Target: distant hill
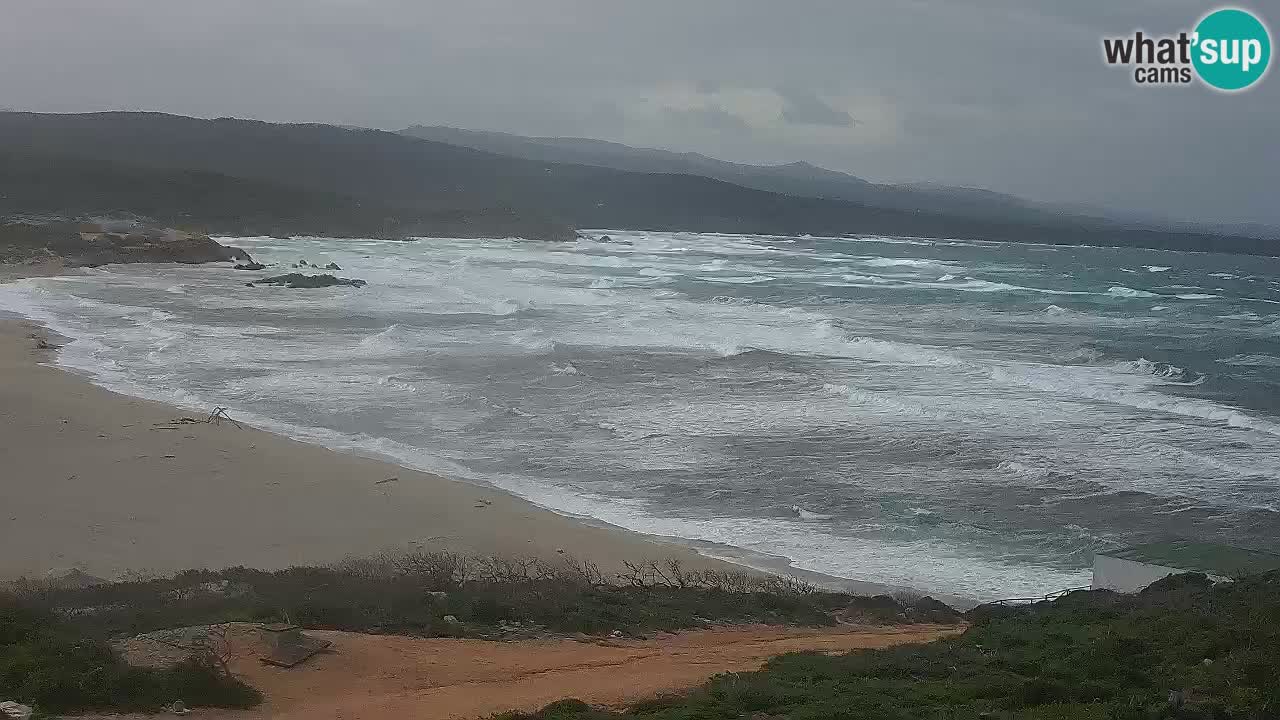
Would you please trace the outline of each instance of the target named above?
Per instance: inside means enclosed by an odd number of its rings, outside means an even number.
[[[454,237],[523,235],[537,239],[567,239],[575,235],[570,227],[540,217],[522,216],[505,208],[474,211],[408,208],[336,193],[197,170],[147,167],[112,161],[50,153],[0,151],[0,217],[27,219],[144,216],[164,225],[206,232],[251,235],[322,235],[392,237],[427,235]]]
[[[408,136],[543,162],[583,164],[637,172],[691,174],[713,178],[750,188],[791,195],[845,200],[879,208],[959,215],[974,218],[1044,222],[1057,221],[1065,213],[1010,195],[983,189],[947,186],[933,183],[901,184],[876,184],[855,176],[827,169],[805,162],[776,165],[756,165],[727,162],[696,153],[680,153],[656,149],[634,147],[619,143],[574,137],[528,137],[499,132],[466,130],[449,127],[415,125],[400,131]]]
[[[461,226],[468,235],[486,234],[497,226],[527,237],[571,237],[570,227],[591,227],[794,234],[882,234],[1072,244],[1120,245],[1274,254],[1275,243],[1225,234],[1166,232],[1059,215],[1039,220],[973,217],[962,214],[879,207],[852,201],[756,189],[698,174],[645,172],[510,156],[387,132],[320,125],[288,125],[231,119],[207,120],[153,113],[99,113],[72,115],[5,113],[0,115],[0,152],[27,158],[26,166],[34,172],[45,157],[52,163],[94,160],[98,179],[88,184],[77,180],[75,171],[63,172],[44,184],[39,199],[15,190],[12,174],[0,194],[23,198],[8,204],[11,214],[29,203],[75,205],[98,201],[113,177],[141,173],[143,178],[119,182],[166,184],[165,176],[220,188],[216,193],[190,189],[187,198],[162,189],[112,200],[123,205],[151,203],[151,212],[192,213],[215,225],[258,212],[265,222],[275,218],[282,233],[290,227],[323,227],[332,216],[335,235],[352,223],[363,227],[379,218],[426,235]],[[822,174],[806,166],[780,166],[777,176],[809,178]],[[433,219],[454,219],[433,227]]]

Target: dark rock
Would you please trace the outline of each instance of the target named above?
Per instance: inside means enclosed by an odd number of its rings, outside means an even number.
[[[265,266],[256,262],[250,262],[248,263],[236,264],[234,267],[235,270],[249,270],[253,271],[265,269]]]
[[[253,263],[252,258],[242,249],[222,245],[207,236],[170,228],[131,223],[127,230],[119,230],[113,224],[79,223],[64,221],[38,225],[21,223],[0,224],[0,258],[8,261],[48,257],[61,258],[67,266],[97,266],[116,263],[170,263],[193,264],[226,261]]]
[[[335,286],[363,287],[367,284],[365,280],[342,278],[327,274],[319,275],[304,275],[300,273],[290,273],[283,275],[270,277],[256,281],[257,283],[281,286],[297,289],[305,289]]]
[[[336,263],[330,262],[323,268],[329,270],[339,271],[342,269]]]

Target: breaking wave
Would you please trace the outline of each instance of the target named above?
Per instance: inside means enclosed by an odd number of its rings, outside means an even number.
[[[1135,289],[1124,286],[1112,286],[1107,290],[1107,294],[1114,297],[1125,298],[1140,298],[1159,297],[1156,293]]]

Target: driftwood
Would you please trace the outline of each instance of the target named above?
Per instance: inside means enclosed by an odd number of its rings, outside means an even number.
[[[226,420],[230,422],[239,429],[243,429],[241,425],[227,414],[227,408],[223,407],[215,407],[205,421],[207,423],[221,424],[222,420]]]
[[[226,407],[217,406],[203,419],[186,416],[180,417],[166,423],[156,423],[152,429],[163,430],[175,430],[185,425],[202,424],[213,424],[220,425],[224,420],[234,425],[240,430],[244,427],[229,415]]]
[[[35,348],[41,350],[56,350],[61,348],[61,345],[50,342],[46,337],[38,333],[31,333],[27,336],[31,339],[35,340]]]

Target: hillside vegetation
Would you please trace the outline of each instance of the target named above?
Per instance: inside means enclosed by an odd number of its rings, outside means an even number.
[[[1009,718],[1044,720],[1136,720],[1160,718],[1270,720],[1280,717],[1280,572],[1214,586],[1202,576],[1187,575],[1165,579],[1135,597],[1102,591],[1072,593],[1052,602],[1017,608],[981,607],[968,613],[973,626],[961,636],[924,645],[856,652],[837,657],[797,653],[776,658],[759,672],[721,675],[688,695],[648,701],[619,714],[601,711],[568,699],[531,714],[508,714],[504,720],[704,720],[738,718],[808,720],[891,720]]]
[[[86,637],[75,624],[51,611],[0,593],[0,698],[15,699],[37,708],[42,713],[67,712],[98,708],[125,711],[153,711],[182,698],[187,704],[229,707],[249,707],[261,701],[260,693],[219,671],[210,657],[195,657],[167,669],[137,668],[126,665],[104,640]]]
[[[149,213],[186,214],[218,231],[229,230],[245,215],[288,235],[333,226],[322,234],[345,236],[355,227],[394,225],[399,233],[482,236],[514,228],[513,234],[533,239],[573,238],[572,228],[608,227],[652,230],[834,235],[877,234],[1067,244],[1109,245],[1264,254],[1280,253],[1274,242],[1245,237],[1133,227],[1078,216],[1016,213],[980,217],[928,208],[881,207],[841,198],[805,196],[752,188],[697,174],[634,172],[607,167],[513,157],[385,132],[314,124],[288,125],[232,119],[208,120],[152,113],[95,113],[76,115],[0,113],[0,153],[57,163],[68,157],[99,162],[101,172],[129,176],[170,177],[175,185],[209,184],[216,192],[176,194],[158,190]],[[88,187],[64,173],[59,181],[43,183],[41,196],[10,204],[9,212],[22,211],[25,205],[102,205],[107,198],[122,212],[148,202],[144,194],[104,198],[100,188],[111,183],[107,174]],[[0,197],[19,192],[21,182],[0,172]],[[326,215],[322,198],[332,201],[336,210]]]
[[[466,209],[405,207],[377,199],[361,199],[331,191],[313,189],[195,169],[151,167],[124,162],[56,153],[9,152],[0,149],[0,218],[28,219],[142,216],[157,224],[211,234],[288,236],[293,235],[319,235],[400,239],[411,236],[466,237],[500,237],[519,236],[537,240],[569,240],[576,236],[572,228],[535,213],[521,214],[507,208],[487,207]]]
[[[156,709],[179,698],[189,705],[240,707],[257,702],[258,694],[228,675],[216,657],[197,656],[167,671],[125,667],[110,649],[111,640],[164,629],[245,621],[297,623],[307,628],[434,637],[472,637],[498,640],[572,635],[625,636],[726,624],[759,623],[826,627],[844,621],[877,624],[959,621],[956,611],[932,599],[867,598],[820,591],[793,579],[732,572],[688,571],[675,562],[635,565],[624,576],[607,578],[590,564],[433,553],[414,553],[351,561],[335,567],[300,567],[274,572],[237,568],[221,571],[190,571],[174,577],[68,587],[23,583],[0,595],[0,697],[16,699],[45,711]]]

